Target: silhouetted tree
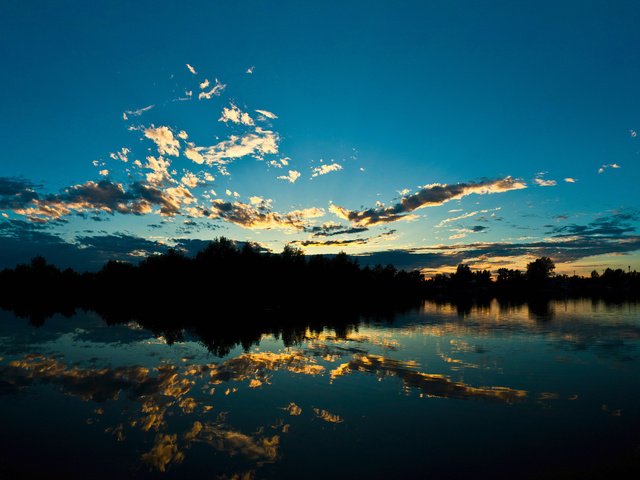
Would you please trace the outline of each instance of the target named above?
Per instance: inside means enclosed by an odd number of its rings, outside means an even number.
[[[527,264],[527,278],[532,282],[538,284],[543,283],[551,277],[555,268],[554,262],[548,257],[542,257],[537,259],[533,262]]]

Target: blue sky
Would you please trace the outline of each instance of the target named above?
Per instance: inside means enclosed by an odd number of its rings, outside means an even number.
[[[362,262],[382,262],[430,272],[449,269],[462,260],[477,268],[521,267],[537,255],[552,255],[562,271],[583,273],[606,266],[640,268],[639,203],[636,188],[640,175],[640,61],[640,6],[634,1],[488,2],[260,2],[3,2],[0,6],[0,108],[4,119],[0,176],[2,264],[11,264],[41,252],[74,266],[111,258],[131,258],[174,245],[185,247],[220,235],[257,242],[277,252],[290,241],[311,253],[345,252],[362,255]]]

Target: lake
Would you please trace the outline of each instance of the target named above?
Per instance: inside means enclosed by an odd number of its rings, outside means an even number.
[[[186,330],[171,338],[130,321],[108,326],[95,312],[79,312],[68,318],[56,315],[37,327],[7,311],[0,312],[0,476],[4,478],[233,478],[237,479],[412,478],[632,478],[640,472],[640,304],[632,303],[607,304],[594,300],[572,300],[509,305],[493,303],[463,306],[426,302],[422,308],[327,329],[318,320],[308,327],[302,311],[298,327],[220,342]]]

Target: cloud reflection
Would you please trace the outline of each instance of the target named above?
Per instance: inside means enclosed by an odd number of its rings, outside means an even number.
[[[418,365],[413,361],[404,361],[387,358],[381,356],[369,354],[370,355],[355,355],[351,361],[342,364],[330,372],[332,379],[355,372],[362,372],[376,375],[380,377],[394,376],[400,378],[405,386],[419,389],[429,397],[457,399],[463,400],[474,399],[494,400],[509,403],[514,403],[524,400],[527,395],[526,391],[499,386],[485,387],[473,387],[461,382],[456,382],[444,375],[423,373],[415,370]]]

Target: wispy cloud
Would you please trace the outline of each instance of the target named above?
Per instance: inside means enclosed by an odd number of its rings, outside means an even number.
[[[315,237],[324,236],[329,236],[353,234],[368,231],[368,227],[350,227],[342,225],[338,223],[332,222],[327,222],[319,226],[314,226],[307,229],[306,231],[310,233]]]
[[[560,226],[547,226],[551,228],[547,233],[557,237],[572,237],[576,236],[591,237],[620,237],[628,233],[635,232],[636,229],[631,222],[640,220],[640,214],[634,210],[618,211],[608,215],[603,215],[586,225],[573,224]]]
[[[269,111],[257,109],[254,111],[265,117],[269,119],[277,119],[278,117],[277,115]]]
[[[392,230],[372,237],[364,238],[347,239],[327,240],[298,240],[290,243],[304,247],[336,247],[345,246],[362,245],[374,243],[375,241],[389,237],[395,234],[396,230]]]
[[[601,174],[607,169],[610,168],[615,169],[619,169],[621,168],[619,164],[614,163],[612,164],[604,164],[598,169],[598,173]]]
[[[301,173],[295,170],[289,170],[287,175],[278,176],[277,179],[286,180],[291,183],[295,183],[298,178],[300,178],[301,174]]]
[[[330,164],[324,164],[318,167],[312,168],[312,178],[328,174],[329,173],[342,170],[344,168],[340,164],[336,163]]]
[[[253,74],[255,67],[256,66],[252,66],[248,68],[245,73],[249,74]]]
[[[209,100],[214,96],[219,96],[226,87],[226,85],[221,83],[218,79],[215,79],[215,83],[211,90],[205,92],[205,91],[199,93],[198,98],[200,100],[204,99]]]
[[[228,140],[222,141],[215,145],[208,147],[197,146],[193,143],[189,143],[185,151],[185,156],[196,163],[200,164],[204,163],[208,165],[225,165],[236,159],[251,155],[262,160],[266,154],[277,154],[279,137],[277,133],[257,127],[254,132],[239,136],[230,136]]]
[[[474,211],[463,214],[456,216],[447,218],[443,220],[436,225],[436,229],[442,227],[449,223],[473,217],[479,214],[489,213],[490,212],[498,211],[502,208],[499,207],[494,209],[487,209]],[[451,213],[453,211],[456,212],[461,210],[450,210]]]
[[[577,181],[577,179],[570,177],[566,177],[568,178],[564,178],[564,181],[568,183],[576,183]]]
[[[548,179],[543,178],[546,173],[547,172],[540,172],[542,173],[538,173],[534,179],[534,181],[538,186],[545,187],[549,187],[558,185],[556,180]]]
[[[140,108],[136,110],[126,110],[123,114],[123,120],[128,120],[129,115],[130,116],[139,116],[155,107],[155,105],[148,105],[148,106]]]
[[[197,75],[197,71],[196,70],[194,67],[187,63],[186,66],[190,73],[194,74],[192,75]]]
[[[526,184],[511,177],[506,177],[502,179],[462,183],[453,185],[439,184],[427,185],[416,193],[405,197],[398,203],[390,207],[383,207],[371,208],[360,211],[350,210],[337,205],[331,205],[329,210],[339,217],[349,221],[356,226],[367,226],[397,221],[406,218],[408,214],[418,209],[441,205],[449,201],[457,199],[473,194],[481,195],[499,193],[526,188]]]
[[[119,160],[123,162],[128,162],[128,154],[130,153],[130,149],[125,147],[124,147],[119,150],[120,151],[110,153],[110,158],[114,160]]]
[[[470,234],[482,232],[488,230],[488,227],[480,225],[478,225],[468,228],[454,229],[450,230],[453,232],[457,232],[450,236],[449,235],[449,239],[459,239],[464,238]]]

